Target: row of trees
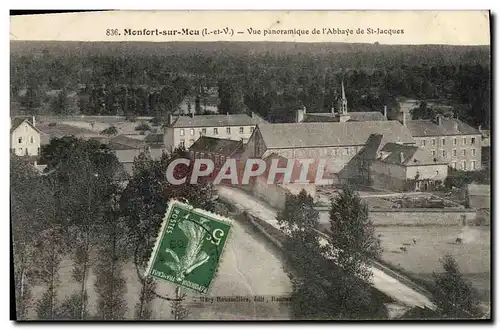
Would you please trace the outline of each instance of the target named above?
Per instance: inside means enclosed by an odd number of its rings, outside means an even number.
[[[123,272],[124,263],[135,262],[142,287],[134,308],[134,318],[147,319],[152,317],[155,284],[152,280],[142,278],[143,271],[166,209],[166,201],[173,197],[184,199],[197,206],[211,210],[213,187],[207,183],[192,185],[171,186],[167,183],[165,175],[168,164],[177,157],[185,157],[185,150],[177,150],[170,155],[164,154],[161,160],[155,160],[146,152],[137,157],[129,183],[124,189],[123,182],[127,177],[111,149],[94,141],[86,141],[72,137],[55,138],[43,151],[47,166],[45,173],[41,175],[31,166],[13,155],[11,159],[11,205],[17,315],[19,319],[25,319],[30,308],[34,308],[38,319],[91,319],[112,320],[123,319],[130,306],[126,300],[126,278]],[[62,290],[59,275],[62,261],[70,258],[73,265],[72,277],[79,287],[60,301]],[[91,313],[88,307],[89,296],[88,289],[91,273],[95,276],[94,291],[97,297],[96,313]],[[177,301],[172,307],[172,314],[177,318],[185,308]],[[42,297],[32,297],[33,286],[42,286],[45,290]],[[189,168],[180,168],[176,176],[191,172]]]
[[[385,299],[368,285],[373,275],[370,270],[370,260],[379,258],[382,251],[379,240],[374,231],[374,227],[368,216],[367,207],[349,186],[345,186],[339,194],[331,200],[330,229],[326,239],[319,235],[319,214],[314,208],[314,199],[303,190],[300,194],[287,196],[284,212],[279,212],[277,219],[282,229],[287,235],[284,244],[286,260],[292,266],[288,274],[291,279],[293,288],[292,297],[292,314],[295,319],[387,319],[387,311],[384,306]],[[427,311],[417,317],[438,318],[477,318],[481,316],[478,307],[477,294],[470,284],[461,276],[457,263],[447,254],[443,260],[444,273],[435,274],[435,283],[430,288],[438,311]],[[402,318],[411,318],[411,312]]]
[[[199,113],[205,99],[204,90],[211,87],[218,87],[219,108],[221,113],[237,113],[253,111],[273,121],[288,121],[297,107],[304,105],[312,112],[322,112],[338,106],[340,83],[344,79],[350,108],[356,111],[382,111],[384,105],[388,106],[390,111],[398,111],[397,98],[436,99],[451,104],[458,116],[476,126],[480,124],[486,127],[490,126],[490,66],[484,61],[477,62],[458,58],[453,63],[429,65],[422,61],[412,62],[408,58],[402,57],[395,59],[392,53],[377,53],[382,59],[370,66],[353,64],[356,60],[347,61],[341,65],[328,62],[325,57],[303,54],[294,56],[253,56],[210,54],[192,54],[178,55],[175,60],[169,62],[170,57],[154,56],[142,58],[136,54],[119,57],[112,55],[92,55],[78,59],[54,55],[34,56],[11,56],[11,99],[29,112],[35,112],[45,107],[51,112],[65,114],[69,111],[77,111],[83,114],[100,114],[104,115],[129,114],[158,116],[176,110],[182,100],[188,95],[195,100],[193,105]],[[71,94],[74,99],[74,107],[68,107],[63,99]],[[46,97],[47,92],[61,90],[57,96]],[[357,55],[366,57],[374,51],[368,51]],[[439,58],[446,56],[438,51],[435,56]],[[54,65],[62,69],[54,70]],[[66,74],[60,77],[61,70]]]

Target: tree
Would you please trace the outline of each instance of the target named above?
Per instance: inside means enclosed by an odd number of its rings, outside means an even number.
[[[413,120],[426,119],[433,119],[436,117],[437,113],[435,110],[429,107],[426,101],[421,101],[418,107],[411,110],[410,111],[411,116]]]
[[[146,123],[143,122],[141,123],[137,126],[135,128],[136,131],[150,131],[151,129],[151,127]]]
[[[95,271],[96,275],[95,290],[98,296],[97,303],[99,313],[98,318],[102,320],[112,320],[123,319],[124,315],[127,310],[127,305],[124,296],[126,289],[126,282],[122,272],[123,263],[129,256],[129,243],[124,218],[120,216],[118,208],[115,202],[119,196],[118,186],[115,184],[113,188],[112,199],[108,208],[104,213],[105,222],[102,228],[104,235],[108,238],[98,247],[98,254]]]
[[[70,112],[68,99],[67,92],[66,88],[63,88],[56,96],[52,101],[51,104],[52,109],[56,114],[63,115],[68,115]]]
[[[80,314],[79,318],[83,319],[87,314],[87,286],[89,270],[93,263],[90,257],[103,240],[105,220],[104,213],[108,209],[113,190],[113,181],[120,176],[121,166],[116,157],[107,146],[103,145],[96,141],[79,139],[74,137],[65,137],[58,139],[52,139],[50,144],[44,147],[44,155],[47,162],[47,171],[52,172],[58,188],[60,213],[62,219],[64,219],[63,228],[68,228],[68,236],[72,243],[72,256],[74,261],[73,278],[81,284],[80,295]]]
[[[331,318],[335,310],[331,308],[328,295],[326,294],[328,283],[326,269],[327,262],[322,255],[327,251],[319,243],[318,234],[314,229],[319,223],[319,213],[314,208],[313,198],[303,189],[298,195],[287,194],[284,211],[278,212],[277,219],[281,229],[286,235],[283,246],[287,263],[293,268],[287,272],[291,280],[293,290],[291,295],[293,317],[297,319],[320,319]]]
[[[464,318],[477,318],[480,316],[478,306],[477,293],[469,282],[464,279],[455,260],[451,255],[447,254],[441,261],[444,271],[442,274],[433,274],[435,280],[433,290],[434,299],[439,310],[443,318],[457,319]]]
[[[14,277],[15,293],[17,318],[21,320],[25,318],[27,311],[30,306],[32,296],[31,289],[36,282],[37,277],[35,271],[35,261],[37,249],[36,245],[39,240],[41,234],[48,226],[48,221],[52,216],[50,206],[53,201],[51,199],[51,194],[47,187],[43,183],[33,166],[25,162],[15,155],[11,155],[10,164],[10,189],[12,244],[13,249]]]
[[[174,175],[177,179],[187,176],[186,183],[177,186],[167,182],[166,171],[168,164],[177,158],[185,158],[189,157],[185,149],[175,149],[171,155],[164,154],[160,160],[153,160],[147,150],[134,159],[133,174],[120,200],[120,207],[122,214],[126,217],[127,225],[134,247],[134,261],[138,268],[145,268],[154,244],[164,216],[166,211],[167,203],[172,197],[187,202],[195,207],[212,210],[214,190],[213,185],[206,182],[201,182],[197,184],[190,184],[189,179],[192,172],[192,165],[188,167],[182,166],[177,166]],[[151,316],[150,305],[154,297],[153,292],[155,288],[154,282],[148,279],[142,279],[142,285],[140,299],[135,308],[137,318],[146,318]]]
[[[367,205],[363,202],[357,193],[348,185],[344,185],[338,195],[331,200],[330,220],[331,230],[330,236],[331,252],[336,260],[336,264],[349,274],[366,280],[370,279],[371,275],[368,267],[368,263],[370,259],[379,257],[382,251],[380,245],[380,241],[375,235],[375,230],[372,222],[369,218]]]
[[[100,132],[101,135],[105,135],[109,137],[118,135],[118,130],[115,126],[111,126],[105,129]]]

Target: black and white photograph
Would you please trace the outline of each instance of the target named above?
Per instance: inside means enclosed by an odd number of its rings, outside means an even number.
[[[491,15],[490,11],[234,11],[118,11],[10,14],[10,271],[11,321],[406,321],[459,320],[491,321],[493,240],[491,208],[492,138],[492,92]]]

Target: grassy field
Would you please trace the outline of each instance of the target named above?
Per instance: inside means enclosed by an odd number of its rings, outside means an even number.
[[[456,260],[462,272],[478,291],[482,300],[489,301],[490,287],[490,227],[484,227],[376,227],[376,233],[381,235],[380,239],[384,250],[382,258],[385,262],[402,269],[413,276],[425,280],[432,280],[432,272],[443,272],[439,259],[446,254],[451,254]],[[463,244],[454,244],[457,237],[462,238]],[[407,248],[406,252],[399,251],[402,246]],[[415,245],[413,239],[417,241]]]

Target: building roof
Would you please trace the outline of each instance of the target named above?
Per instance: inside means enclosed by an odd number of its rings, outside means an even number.
[[[238,126],[249,126],[258,124],[267,122],[255,113],[252,117],[246,114],[227,114],[225,115],[194,115],[193,117],[189,116],[178,116],[170,126],[176,128],[204,127]]]
[[[348,112],[347,115],[351,118],[347,121],[356,121],[360,122],[365,121],[386,121],[387,119],[381,112],[375,111],[368,112]],[[333,113],[305,113],[303,122],[338,122],[338,118],[337,114]]]
[[[379,134],[383,136],[382,143],[393,142],[399,142],[405,144],[414,144],[414,141],[409,130],[397,121],[368,121],[366,122],[347,122],[343,123],[335,122],[296,123],[274,124],[266,124],[258,125],[258,129],[261,134],[268,149],[289,148],[316,147],[345,146],[358,146],[365,145],[371,134]]]
[[[475,134],[480,135],[481,133],[478,129],[474,128],[458,119],[454,119],[442,118],[442,124],[438,125],[436,121],[430,120],[407,120],[407,128],[411,131],[412,135],[416,137],[433,136],[460,135],[473,135]]]
[[[10,133],[14,132],[22,123],[27,122],[29,125],[30,126],[39,133],[40,133],[40,130],[34,126],[30,118],[21,118],[17,117],[12,120],[11,126]]]
[[[145,138],[144,141],[149,144],[163,144],[163,139],[164,135],[160,133],[150,133],[152,134],[148,134]]]
[[[395,143],[387,143],[382,147],[381,152],[389,154],[386,157],[381,159],[381,161],[393,164],[408,166],[426,165],[435,164],[447,164],[442,162],[438,162],[436,158],[431,155],[425,150],[421,148],[414,146],[403,145]]]
[[[383,136],[379,134],[371,134],[368,139],[366,143],[364,148],[358,153],[358,156],[363,159],[371,160],[376,159],[378,152],[379,148],[380,148]]]
[[[230,156],[236,153],[243,151],[243,143],[240,141],[231,140],[227,139],[221,139],[212,137],[202,136],[189,148],[189,150],[203,152],[221,154],[226,156]]]
[[[123,164],[132,163],[134,162],[135,157],[136,157],[144,151],[143,149],[129,149],[125,150],[116,150],[114,151],[116,155],[119,162]],[[163,154],[163,150],[159,149],[150,149],[149,152],[153,160],[159,160]]]
[[[122,135],[118,135],[110,139],[108,145],[109,145],[111,149],[119,150],[128,149],[138,149],[143,147],[144,146],[144,142],[140,140],[127,137]]]

